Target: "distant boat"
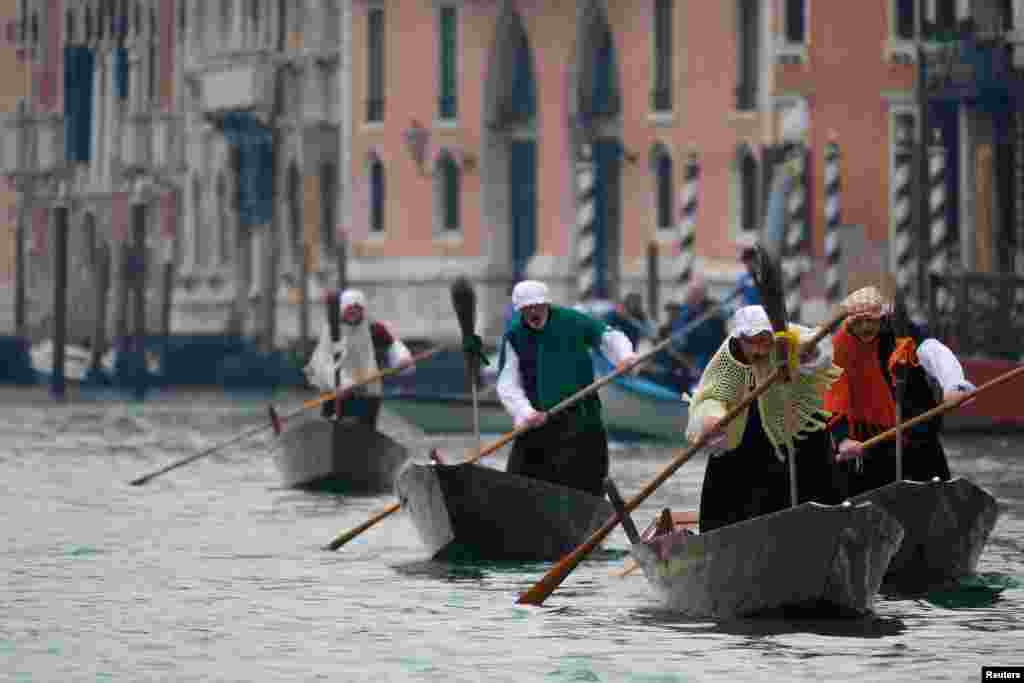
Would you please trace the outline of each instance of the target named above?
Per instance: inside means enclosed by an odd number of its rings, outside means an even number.
[[[275,459],[284,487],[359,493],[391,492],[395,474],[409,456],[407,449],[371,426],[355,419],[330,420],[317,416],[308,416],[286,426],[278,440],[279,449]]]
[[[648,439],[670,443],[682,443],[688,416],[688,406],[676,392],[644,378],[625,375],[614,379],[599,390],[605,425],[611,438],[618,440]],[[418,384],[415,375],[401,385],[389,385],[385,393],[385,405],[396,414],[428,433],[465,433],[473,430],[473,403],[469,391],[440,391],[428,383]],[[513,430],[513,421],[493,392],[493,383],[496,379],[494,372],[484,378],[492,383],[480,389],[479,405],[480,429],[486,433],[504,433]],[[601,355],[594,354],[595,376],[599,377],[614,370],[611,363]]]
[[[116,349],[110,349],[101,356],[98,370],[100,377],[90,377],[90,370],[93,365],[93,352],[89,348],[74,344],[66,344],[64,358],[64,375],[67,382],[86,383],[93,380],[103,381],[112,378],[115,372],[117,353]],[[33,370],[43,377],[48,378],[52,375],[55,349],[55,345],[52,339],[46,339],[31,346],[29,354]],[[161,370],[160,358],[156,353],[146,352],[147,370],[152,374],[159,374]]]

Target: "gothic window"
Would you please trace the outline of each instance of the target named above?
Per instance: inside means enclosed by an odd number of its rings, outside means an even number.
[[[738,54],[737,66],[736,107],[738,111],[748,111],[756,108],[759,88],[760,72],[759,58],[760,46],[760,0],[739,0],[738,9],[737,38]]]
[[[651,171],[653,172],[656,228],[661,229],[668,229],[672,227],[674,214],[673,169],[673,160],[664,146],[658,144],[652,152],[651,163]]]
[[[373,157],[370,166],[370,233],[382,233],[385,228],[385,176],[383,164],[379,158]]]
[[[385,56],[384,33],[384,9],[380,7],[371,7],[368,13],[367,98],[367,122],[383,122],[384,110],[384,60]]]
[[[754,231],[758,229],[759,213],[758,191],[760,186],[758,162],[749,149],[744,148],[740,162],[740,226],[743,231]]]
[[[442,154],[437,163],[435,173],[435,199],[437,206],[440,232],[447,233],[461,230],[461,172],[457,164],[448,151]]]
[[[439,118],[443,120],[456,118],[457,112],[457,57],[458,53],[457,32],[457,17],[456,8],[452,6],[444,6],[440,8],[439,27],[439,43],[440,49],[439,72],[439,81],[440,91],[438,96]]]
[[[785,12],[784,21],[786,42],[794,44],[803,44],[806,40],[806,4],[807,0],[785,0]]]
[[[670,111],[672,107],[672,66],[673,44],[673,0],[654,0],[653,33],[653,66],[651,100],[651,107],[653,111]]]
[[[894,32],[897,39],[904,40],[912,40],[916,38],[917,28],[916,7],[918,0],[895,0],[895,21]]]

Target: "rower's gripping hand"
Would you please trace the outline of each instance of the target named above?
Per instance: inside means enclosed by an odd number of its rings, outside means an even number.
[[[483,345],[482,338],[478,335],[474,334],[464,335],[462,347],[464,352],[469,356],[475,357],[481,366],[487,366],[491,363],[483,352]]]

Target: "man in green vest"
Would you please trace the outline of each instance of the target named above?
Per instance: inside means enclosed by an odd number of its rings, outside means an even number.
[[[595,392],[553,415],[547,414],[550,409],[595,381],[591,350],[601,349],[613,363],[624,369],[634,366],[638,356],[626,335],[600,321],[572,309],[552,305],[546,284],[536,281],[522,281],[513,288],[512,301],[516,313],[502,341],[497,389],[500,399],[518,427],[525,424],[533,427],[516,438],[506,471],[589,492],[595,495],[603,495],[603,482],[608,473],[608,449],[599,396]]]

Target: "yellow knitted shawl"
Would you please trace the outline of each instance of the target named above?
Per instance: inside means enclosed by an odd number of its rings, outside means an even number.
[[[794,372],[790,383],[777,382],[764,393],[757,402],[762,425],[780,460],[784,458],[784,449],[792,451],[794,440],[804,438],[803,433],[817,431],[827,426],[827,413],[823,407],[823,394],[842,373],[842,369],[832,363],[831,346],[826,338],[818,348],[823,358],[815,370],[807,374],[801,371]],[[727,339],[716,353],[705,370],[691,401],[687,431],[687,440],[694,441],[699,437],[704,419],[709,416],[720,418],[741,402],[757,383],[764,382],[774,369],[767,363],[755,365],[743,364],[731,353]],[[747,414],[746,410],[730,423],[726,430],[726,451],[738,447],[746,426]],[[790,331],[797,333],[802,341],[809,339],[815,331],[799,325],[789,325]]]

